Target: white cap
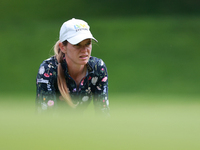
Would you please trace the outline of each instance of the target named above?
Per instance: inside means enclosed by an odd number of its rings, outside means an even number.
[[[90,31],[89,29],[90,29],[89,25],[85,21],[78,19],[73,18],[73,19],[67,21],[62,24],[64,25],[62,25],[60,30],[60,34],[59,38],[60,42],[62,42],[66,40],[73,45],[77,44],[86,39],[92,39],[96,41],[97,42],[98,42],[93,36]]]

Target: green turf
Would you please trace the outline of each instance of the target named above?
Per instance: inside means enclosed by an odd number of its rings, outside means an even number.
[[[5,150],[36,150],[34,149],[49,150],[54,149],[61,150],[65,149],[90,150],[96,149],[99,150],[106,149],[111,150],[128,150],[132,149],[143,150],[151,149],[156,150],[189,150],[187,149],[198,150],[200,147],[199,141],[200,135],[200,119],[199,121],[200,106],[199,97],[191,96],[165,95],[137,95],[133,94],[119,95],[110,95],[111,118],[105,118],[95,117],[92,105],[92,103],[82,116],[76,116],[72,114],[66,114],[51,116],[37,116],[34,112],[34,96],[22,96],[18,95],[6,96],[1,96],[0,107],[0,142],[1,140],[0,149]]]

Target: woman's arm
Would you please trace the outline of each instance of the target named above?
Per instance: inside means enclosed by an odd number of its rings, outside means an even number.
[[[56,81],[56,68],[50,63],[48,63],[44,61],[40,66],[37,76],[36,81],[36,86],[37,90],[36,95],[36,110],[38,113],[49,110],[53,110],[55,108],[56,104],[56,96],[55,87],[54,85]]]
[[[92,78],[92,84],[95,85],[95,89],[93,102],[95,107],[95,112],[98,114],[109,115],[110,108],[109,108],[108,91],[108,78],[107,69],[105,64],[101,59],[97,64],[96,69],[97,67],[96,74],[97,76]]]

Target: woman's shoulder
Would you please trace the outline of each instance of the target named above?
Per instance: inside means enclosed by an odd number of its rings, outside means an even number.
[[[98,66],[96,67],[101,66],[105,65],[105,64],[103,60],[99,58],[91,56],[88,62],[89,66],[90,64],[92,68],[93,67]]]
[[[57,61],[55,57],[53,56],[43,61],[40,65],[38,72],[38,76],[41,78],[46,77],[55,76],[57,72]]]
[[[99,58],[95,57],[93,57],[91,56],[88,62],[89,66],[93,69],[94,72],[100,74],[98,73],[106,71],[107,73],[107,68],[103,60]]]
[[[58,63],[56,58],[54,57],[56,56],[53,56],[45,60],[41,63],[40,68],[42,66],[52,68],[56,68]]]

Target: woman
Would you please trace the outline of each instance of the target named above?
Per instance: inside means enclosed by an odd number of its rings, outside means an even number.
[[[91,56],[92,46],[92,40],[97,41],[92,35],[89,29],[89,25],[85,21],[74,18],[63,23],[60,30],[59,41],[55,43],[54,50],[55,55],[44,61],[40,66],[37,76],[37,92],[36,101],[37,111],[39,112],[51,110],[57,110],[63,108],[69,110],[70,108],[74,110],[81,110],[81,112],[88,106],[92,99],[96,113],[109,114],[108,87],[108,78],[107,69],[105,63],[100,59]]]

